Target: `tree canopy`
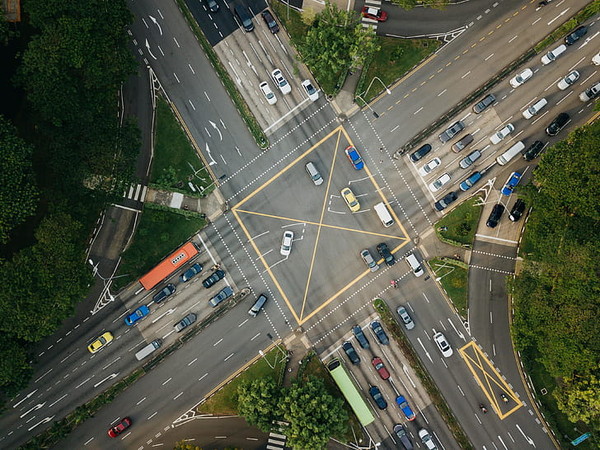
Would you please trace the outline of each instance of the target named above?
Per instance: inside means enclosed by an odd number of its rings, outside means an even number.
[[[274,420],[277,419],[279,410],[279,403],[281,396],[281,391],[275,380],[271,377],[245,381],[238,386],[238,413],[245,418],[248,423],[255,426],[264,432],[270,431]]]

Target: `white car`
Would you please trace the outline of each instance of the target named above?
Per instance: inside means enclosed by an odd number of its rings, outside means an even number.
[[[510,85],[514,88],[516,88],[520,86],[530,79],[533,75],[533,71],[529,68],[525,68],[522,72],[518,74],[510,80]]]
[[[418,433],[420,439],[427,449],[428,450],[436,450],[437,448],[431,436],[426,429],[420,429]]]
[[[453,352],[453,351],[450,345],[443,334],[440,332],[438,332],[434,334],[433,339],[438,346],[441,352],[444,357],[448,357],[452,356]]]
[[[564,90],[575,83],[580,77],[580,75],[578,71],[575,70],[569,73],[569,74],[559,81],[557,85],[560,90]]]
[[[510,123],[507,124],[507,125],[490,137],[490,140],[492,144],[497,144],[503,140],[507,136],[515,130],[514,126]]]
[[[274,105],[277,101],[277,99],[275,95],[270,88],[267,82],[266,81],[262,82],[261,82],[259,86],[267,101],[270,105]]]
[[[291,252],[293,239],[295,234],[291,231],[285,231],[283,235],[282,243],[281,245],[280,254],[283,256],[289,256]]]
[[[530,119],[535,115],[543,108],[547,105],[547,100],[544,98],[542,98],[525,110],[522,114],[525,119]]]
[[[567,49],[566,45],[562,44],[555,48],[556,49],[551,50],[541,58],[541,61],[543,65],[547,65],[556,60],[560,55],[564,53]]]
[[[600,65],[600,53],[599,51],[592,59],[592,63],[595,65]]]
[[[291,92],[291,87],[288,82],[285,78],[282,73],[280,69],[276,69],[272,71],[272,77],[275,83],[283,94],[287,94]]]
[[[310,100],[314,101],[318,100],[319,96],[319,91],[312,85],[311,81],[307,79],[308,80],[305,80],[301,83],[307,94]]]
[[[430,173],[435,169],[441,164],[441,160],[440,159],[436,157],[430,161],[422,167],[418,171],[421,176],[424,177]]]
[[[433,192],[437,192],[437,191],[451,180],[450,174],[446,173],[445,173],[436,180],[429,185],[429,189]]]

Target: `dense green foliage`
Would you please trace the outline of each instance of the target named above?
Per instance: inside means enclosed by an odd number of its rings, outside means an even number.
[[[598,430],[600,423],[600,392],[597,387],[600,374],[600,328],[596,321],[600,314],[600,283],[597,259],[600,252],[600,194],[600,163],[598,159],[600,144],[600,121],[570,133],[568,138],[549,149],[542,159],[534,174],[535,183],[540,189],[531,189],[525,194],[533,209],[526,231],[529,248],[522,271],[512,283],[515,307],[515,316],[513,332],[517,347],[526,355],[533,355],[549,374],[559,380],[559,387],[554,393],[560,408],[573,421],[580,420]]]
[[[417,6],[422,6],[434,8],[438,8],[442,9],[449,4],[449,0],[391,0],[391,2],[403,8],[404,9],[409,10]]]
[[[28,383],[32,344],[53,333],[63,320],[71,315],[77,302],[84,298],[92,279],[85,261],[86,248],[92,226],[106,202],[115,199],[133,179],[133,168],[139,145],[139,133],[133,122],[119,120],[119,88],[136,67],[127,46],[127,28],[132,19],[124,1],[89,0],[85,2],[65,2],[61,0],[29,0],[22,4],[23,14],[32,33],[21,39],[20,47],[25,48],[17,60],[1,61],[6,65],[18,65],[16,81],[25,94],[21,110],[12,115],[20,119],[14,125],[0,117],[0,281],[3,287],[0,291],[0,391],[5,398]],[[2,33],[3,38],[14,36],[18,33]]]
[[[244,417],[248,423],[254,425],[261,430],[265,432],[269,432],[272,426],[273,421],[278,419],[278,405],[281,395],[281,389],[272,377],[267,377],[250,380],[245,380],[238,388],[238,414]]]

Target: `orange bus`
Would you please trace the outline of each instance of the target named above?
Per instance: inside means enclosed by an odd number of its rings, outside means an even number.
[[[151,289],[170,275],[176,270],[195,257],[199,252],[196,246],[192,242],[188,242],[166,258],[158,265],[139,280],[143,287],[147,290]]]

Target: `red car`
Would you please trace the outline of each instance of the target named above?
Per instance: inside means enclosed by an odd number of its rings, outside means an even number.
[[[389,372],[385,366],[381,358],[375,356],[372,360],[372,364],[375,368],[383,380],[387,380],[390,376]]]
[[[130,418],[129,417],[125,417],[116,425],[108,430],[108,435],[112,438],[116,437],[120,434],[125,430],[131,426],[132,422]]]
[[[379,10],[381,9],[365,6],[362,9],[361,13],[363,17],[382,22],[386,21],[388,17],[388,15],[385,11]]]

